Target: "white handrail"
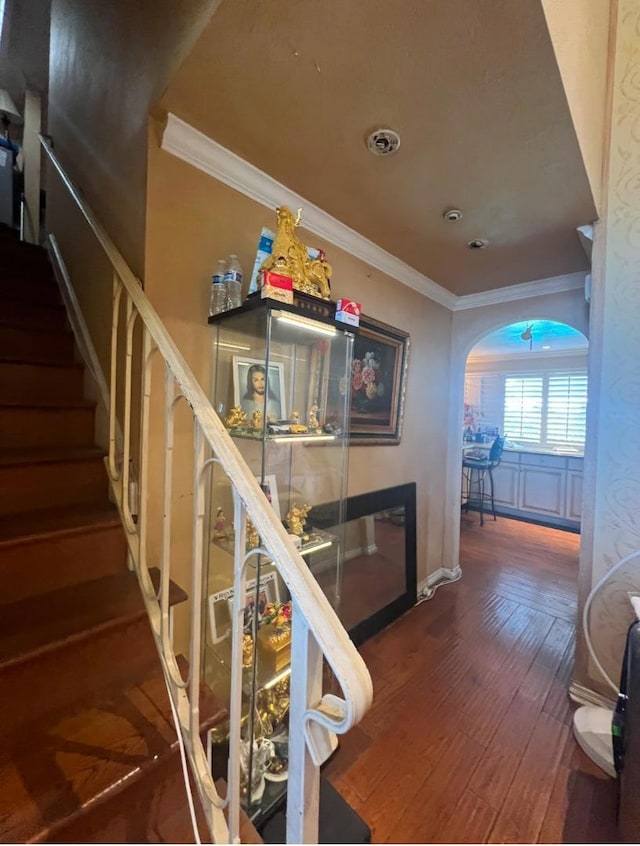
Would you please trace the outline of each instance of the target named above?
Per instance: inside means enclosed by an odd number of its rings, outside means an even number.
[[[151,341],[166,363],[169,383],[177,385],[176,399],[184,398],[192,410],[195,420],[196,452],[200,454],[200,466],[196,461],[196,477],[203,458],[202,442],[206,442],[230,480],[239,499],[240,526],[244,525],[244,515],[248,514],[290,592],[296,614],[302,617],[314,643],[328,662],[342,690],[344,700],[333,697],[340,706],[328,710],[325,702],[309,701],[303,715],[303,724],[289,729],[305,733],[308,756],[314,734],[307,728],[315,723],[320,731],[346,732],[359,721],[369,708],[372,698],[372,684],[367,668],[314,577],[271,508],[259,485],[142,289],[141,284],[62,167],[46,139],[40,135],[42,146],[114,268],[114,303],[118,304],[120,285],[126,291],[128,333],[126,378],[130,380],[131,329],[137,314],[145,327],[144,348],[149,359]],[[196,732],[188,732],[197,704],[199,668],[192,667],[190,682],[192,704],[187,701],[184,684],[177,684],[175,658],[172,653],[167,655],[166,619],[166,601],[158,608],[144,567],[138,573],[157,642],[189,755],[203,801],[212,803],[207,815],[215,842],[226,837],[221,810],[224,803],[203,771],[202,746]],[[111,442],[107,466],[113,483],[128,479],[129,443],[125,440],[122,470],[116,467],[113,429],[115,422],[115,359],[112,359]],[[144,543],[143,535],[138,536],[122,490],[118,505],[127,529],[127,538],[133,558],[138,556]],[[314,827],[303,820],[298,828],[290,821],[288,833],[294,839],[313,838]],[[237,798],[229,795],[229,837],[237,838]],[[125,405],[128,415],[131,385],[126,383]],[[194,580],[197,576],[195,567],[201,567],[201,562],[194,562]],[[295,631],[291,649],[296,652]],[[195,648],[200,643],[195,634]],[[294,669],[299,660],[293,660]]]

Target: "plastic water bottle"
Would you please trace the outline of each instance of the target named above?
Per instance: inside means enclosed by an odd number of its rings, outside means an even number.
[[[225,275],[226,301],[226,309],[233,309],[242,305],[242,280],[243,278],[241,266],[236,255],[231,253],[227,266]]]
[[[225,280],[226,264],[224,259],[219,259],[217,263],[216,269],[212,277],[209,308],[209,316],[216,315],[226,310],[226,298],[227,300]]]

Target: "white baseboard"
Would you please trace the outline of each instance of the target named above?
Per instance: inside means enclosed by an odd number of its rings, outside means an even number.
[[[578,705],[593,705],[612,710],[615,708],[615,701],[575,681],[572,681],[568,691],[570,699]]]
[[[429,575],[418,584],[418,589],[417,593],[419,598],[431,598],[435,592],[436,588],[442,585],[459,579],[462,573],[460,566],[453,568],[439,568]]]

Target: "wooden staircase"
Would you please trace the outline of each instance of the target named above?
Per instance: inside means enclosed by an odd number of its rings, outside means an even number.
[[[18,242],[11,233],[0,233],[0,253],[3,271],[0,283],[0,842],[193,842],[176,737],[160,665],[135,575],[127,570],[124,535],[115,508],[109,503],[102,451],[93,445],[94,407],[82,398],[83,367],[74,360],[74,346],[45,250]],[[204,730],[226,715],[209,690],[202,690],[200,709]],[[174,586],[173,602],[182,601],[186,596]]]

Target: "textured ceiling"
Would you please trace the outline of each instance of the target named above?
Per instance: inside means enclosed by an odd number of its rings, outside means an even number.
[[[545,21],[539,0],[336,0],[224,0],[168,91],[163,104],[172,112],[455,294],[462,295],[587,269],[588,264],[574,228],[594,219],[596,214]],[[380,126],[390,126],[401,134],[401,148],[388,158],[373,157],[364,144],[368,132]],[[444,222],[442,212],[452,206],[464,210],[458,223]],[[485,238],[489,245],[480,251],[466,248],[468,240]]]

